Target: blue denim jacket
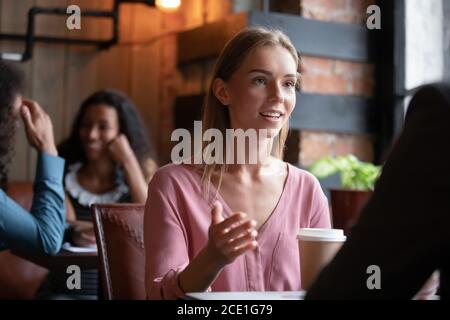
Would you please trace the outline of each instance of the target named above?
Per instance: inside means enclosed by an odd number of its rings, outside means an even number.
[[[34,196],[31,210],[31,214],[29,213],[0,190],[0,250],[5,249],[14,249],[35,254],[57,254],[62,244],[66,222],[65,215],[64,192],[62,181],[64,169],[64,161],[62,158],[51,156],[47,154],[39,154],[34,185]]]

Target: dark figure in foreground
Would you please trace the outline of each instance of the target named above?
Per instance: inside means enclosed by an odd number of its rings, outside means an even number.
[[[384,166],[383,172],[377,184],[372,198],[362,211],[359,222],[354,226],[347,241],[331,263],[322,272],[307,294],[306,299],[411,299],[436,269],[440,271],[440,299],[448,299],[450,284],[449,274],[450,270],[450,171],[445,169],[450,161],[450,131],[448,122],[450,118],[450,84],[442,83],[425,86],[416,93],[409,107],[403,131]],[[371,273],[366,269],[373,265],[380,267],[380,289],[368,289],[367,283]]]

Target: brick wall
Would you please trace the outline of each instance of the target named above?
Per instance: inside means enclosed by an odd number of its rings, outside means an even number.
[[[367,7],[374,3],[374,0],[299,0],[302,14],[306,18],[315,19],[325,21],[362,24],[366,22],[366,11]]]
[[[356,95],[368,97],[373,97],[375,82],[374,66],[369,64],[322,58],[307,56],[303,56],[305,69],[302,86],[304,92],[311,93],[346,95]],[[361,159],[372,162],[374,156],[373,143],[373,138],[368,135],[335,133],[305,130],[305,131],[294,133],[300,135],[298,150],[290,150],[289,158],[293,159],[292,152],[298,152],[297,163],[306,167],[316,160],[326,155],[339,155],[352,153]],[[366,10],[369,5],[374,4],[374,0],[301,0],[301,10],[303,17],[313,19],[343,23],[366,24]]]
[[[303,60],[305,67],[302,86],[303,91],[311,93],[358,95],[369,97],[373,96],[374,86],[374,68],[371,64],[334,60],[323,58],[304,56]]]

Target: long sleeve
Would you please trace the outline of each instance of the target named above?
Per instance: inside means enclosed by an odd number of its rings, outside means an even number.
[[[46,253],[47,254],[56,254],[60,249],[62,242],[65,226],[65,216],[64,193],[62,183],[62,179],[64,168],[64,160],[58,157],[54,157],[46,154],[39,154],[34,187],[34,196],[31,210],[31,214],[24,209],[11,199],[0,189],[0,247],[5,248],[15,249],[36,254]]]
[[[373,195],[361,213],[359,221],[353,228],[346,242],[334,259],[322,272],[307,294],[306,299],[377,299],[412,298],[435,270],[448,268],[450,245],[448,234],[449,216],[450,173],[440,165],[450,163],[450,153],[447,147],[450,136],[448,122],[450,111],[448,93],[449,87],[444,88],[447,97],[433,86],[421,90],[412,100],[403,131],[383,168],[382,174],[377,184]],[[378,277],[379,288],[372,286]],[[376,266],[377,271],[370,271],[369,266]]]
[[[180,209],[176,202],[176,194],[174,188],[169,179],[160,173],[156,173],[149,186],[144,219],[144,238],[146,254],[146,290],[148,299],[175,299],[183,295],[184,293],[179,286],[178,279],[179,273],[186,267],[189,262],[187,243],[182,221],[178,211]]]

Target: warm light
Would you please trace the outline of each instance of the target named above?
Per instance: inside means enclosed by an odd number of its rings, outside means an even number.
[[[156,0],[156,7],[164,11],[174,11],[178,9],[181,3],[181,0]]]

